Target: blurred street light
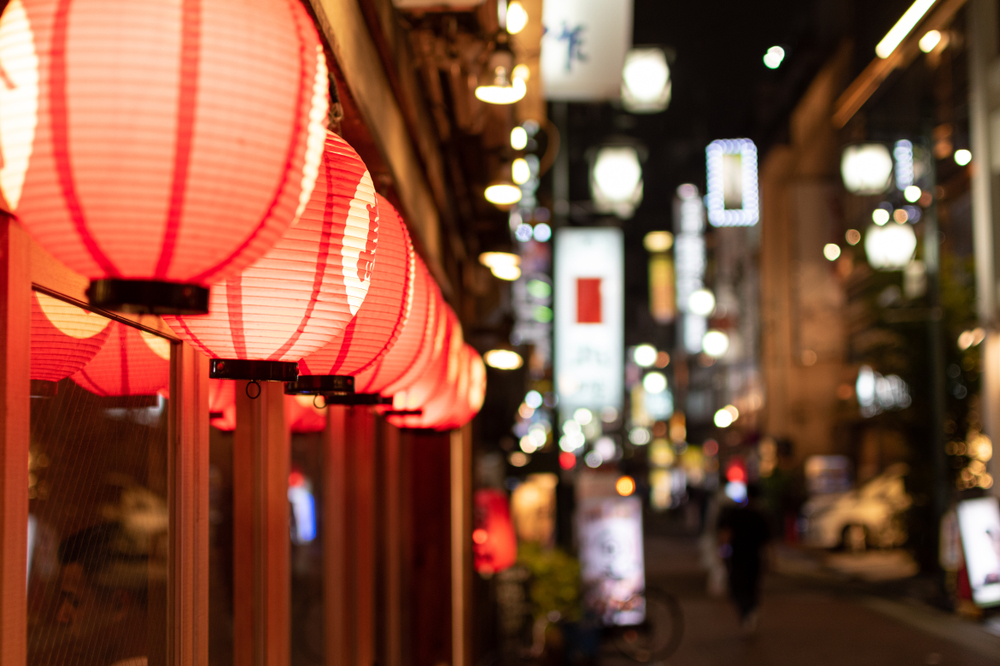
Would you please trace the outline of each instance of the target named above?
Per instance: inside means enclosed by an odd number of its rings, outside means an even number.
[[[528,134],[524,127],[518,126],[512,129],[510,139],[511,147],[515,150],[522,150],[526,148],[528,141]]]
[[[935,4],[936,0],[916,0],[877,45],[875,50],[879,58],[887,59],[917,24],[931,7]]]
[[[523,364],[523,359],[518,353],[511,350],[501,349],[494,349],[484,353],[484,360],[487,365],[493,368],[503,370],[514,370],[520,368]]]
[[[502,43],[491,55],[484,75],[486,82],[476,87],[475,92],[476,98],[488,104],[507,105],[520,101],[526,94],[526,85],[523,79],[513,75],[513,53]]]
[[[674,241],[674,235],[668,231],[653,231],[647,233],[644,237],[643,241],[644,247],[648,252],[655,253],[667,252],[673,247]]]
[[[633,353],[633,359],[638,366],[643,367],[651,367],[656,362],[657,356],[657,352],[656,348],[648,344],[644,344],[636,347]]]
[[[531,171],[528,162],[523,158],[517,158],[512,162],[511,173],[512,179],[515,184],[520,185],[527,183],[531,176]]]
[[[506,14],[506,29],[509,34],[516,34],[522,31],[528,22],[529,16],[520,1],[514,0],[508,4]]]
[[[785,52],[783,48],[779,46],[771,46],[764,56],[763,61],[766,67],[773,70],[779,68],[785,57]]]
[[[702,346],[704,353],[713,358],[722,358],[728,350],[730,342],[729,337],[725,332],[718,330],[710,330],[703,335]]]
[[[903,270],[913,256],[917,243],[916,236],[911,226],[903,224],[894,224],[886,226],[873,226],[868,229],[865,236],[864,247],[869,264],[874,268],[880,270]]]
[[[661,48],[632,48],[626,55],[622,73],[621,100],[626,110],[632,113],[652,113],[664,111],[669,104],[671,97],[671,87],[670,72],[665,53]]]
[[[965,166],[969,164],[972,159],[972,155],[970,150],[964,149],[960,149],[955,151],[954,156],[954,160],[957,165],[961,166]]]
[[[837,244],[829,243],[824,246],[823,253],[825,258],[830,261],[834,261],[840,257],[841,253],[841,248]]]
[[[699,316],[707,317],[711,315],[715,309],[716,305],[716,299],[711,291],[703,288],[692,292],[688,300],[688,311]]]
[[[591,172],[590,181],[592,196],[596,208],[602,212],[611,212],[622,218],[628,218],[632,216],[636,207],[641,202],[643,194],[642,170],[637,149],[631,146],[605,146],[598,151]]]
[[[643,387],[648,393],[653,394],[663,393],[667,388],[667,380],[664,374],[657,372],[648,372],[643,379]]]
[[[919,40],[918,44],[921,51],[925,53],[930,53],[941,42],[942,36],[938,30],[930,30]]]
[[[885,190],[892,174],[893,160],[886,146],[876,143],[850,145],[844,149],[841,159],[841,174],[845,187],[852,193],[861,195],[868,194],[876,194]]]

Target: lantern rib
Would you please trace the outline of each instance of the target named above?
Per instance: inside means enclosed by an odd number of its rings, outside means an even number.
[[[180,78],[177,115],[177,138],[174,159],[170,200],[161,252],[155,271],[156,279],[166,279],[176,249],[189,171],[193,141],[201,42],[201,0],[182,0]]]
[[[193,283],[204,284],[239,257],[267,226],[267,222],[272,216],[286,188],[297,148],[304,126],[301,114],[296,114],[287,150],[281,180],[267,210],[256,227],[248,236],[226,259],[191,279]],[[299,39],[299,81],[297,89],[296,109],[302,108],[306,91],[306,75],[308,68],[306,50],[306,41],[303,37],[300,15],[291,4],[299,0],[288,0],[292,18],[296,26],[296,33]]]
[[[241,359],[247,357],[247,351],[243,318],[242,275],[238,275],[227,280],[226,286],[227,311],[231,338],[236,358]]]

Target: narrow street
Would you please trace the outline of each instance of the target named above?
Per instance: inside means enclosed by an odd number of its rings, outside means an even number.
[[[818,666],[875,666],[912,664],[975,665],[1000,663],[1000,636],[994,636],[976,624],[907,600],[881,598],[831,578],[802,575],[801,569],[780,556],[776,570],[765,578],[759,630],[752,638],[743,637],[734,612],[726,598],[712,598],[707,592],[707,577],[699,563],[698,543],[693,536],[648,536],[646,543],[647,584],[668,591],[679,599],[684,612],[685,631],[680,649],[665,663],[680,666],[782,666],[786,664]],[[599,662],[603,666],[633,663],[607,650]],[[783,573],[794,569],[800,573]]]

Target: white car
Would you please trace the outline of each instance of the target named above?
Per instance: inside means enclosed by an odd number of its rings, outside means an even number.
[[[910,507],[912,501],[905,489],[904,477],[909,469],[904,463],[891,466],[881,474],[862,485],[848,492],[818,496],[806,502],[802,510],[804,525],[805,543],[810,546],[825,548],[843,547],[850,551],[862,551],[869,547],[891,548],[902,545],[907,540],[903,512]]]

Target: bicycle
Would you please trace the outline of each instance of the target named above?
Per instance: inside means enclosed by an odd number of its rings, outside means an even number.
[[[645,598],[645,621],[638,625],[614,628],[613,637],[616,648],[625,656],[639,663],[647,663],[654,660],[663,660],[675,653],[680,646],[684,631],[684,619],[681,605],[674,596],[655,588],[647,588],[643,594]]]

